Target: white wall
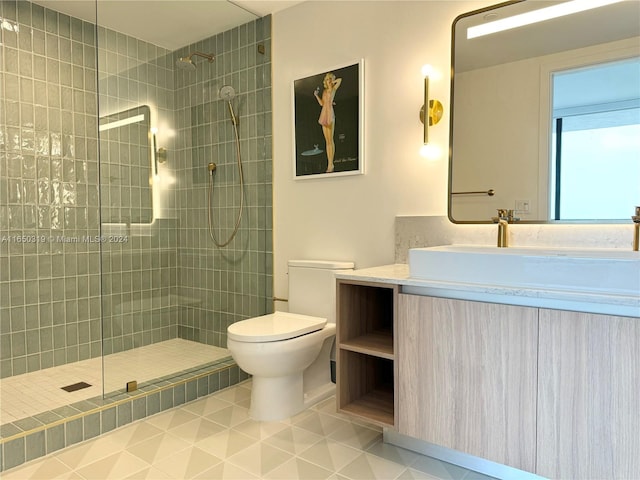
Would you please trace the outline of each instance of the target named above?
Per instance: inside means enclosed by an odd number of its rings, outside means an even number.
[[[447,203],[450,45],[451,23],[459,14],[495,3],[491,1],[308,1],[273,15],[273,57],[274,237],[274,295],[287,298],[287,260],[295,258],[345,260],[355,261],[357,268],[394,263],[394,220],[397,215],[446,215]],[[361,59],[365,62],[364,145],[365,175],[301,180],[293,180],[293,157],[292,81]],[[441,99],[445,108],[445,117],[430,131],[430,141],[443,149],[439,160],[427,160],[419,156],[422,137],[422,126],[418,119],[423,93],[421,66],[429,62],[441,76],[430,79],[431,97]]]

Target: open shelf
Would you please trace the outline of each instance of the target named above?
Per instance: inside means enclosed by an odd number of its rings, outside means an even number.
[[[368,354],[391,360],[394,360],[393,335],[390,330],[378,330],[378,331],[367,333],[340,343],[340,348],[355,352]]]
[[[374,421],[379,424],[390,426],[394,426],[394,396],[392,390],[383,389],[379,389],[370,392],[364,395],[344,406],[340,411],[348,413]]]
[[[337,341],[337,396],[338,410],[346,414],[354,415],[381,426],[394,427],[395,423],[394,323],[395,319],[395,300],[397,296],[397,286],[367,282],[338,280]]]

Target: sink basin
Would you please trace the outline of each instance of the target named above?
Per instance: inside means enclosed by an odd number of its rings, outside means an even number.
[[[409,269],[411,278],[430,281],[503,286],[511,287],[596,293],[600,294],[640,296],[640,252],[611,249],[587,249],[520,247],[501,248],[489,246],[463,245],[449,245],[436,247],[409,249]]]

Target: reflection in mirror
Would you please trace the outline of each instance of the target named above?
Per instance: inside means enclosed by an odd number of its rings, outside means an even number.
[[[490,222],[498,208],[513,209],[522,222],[540,223],[564,221],[583,222],[628,222],[635,205],[640,204],[640,2],[628,1],[467,40],[467,28],[551,5],[548,1],[528,0],[503,4],[460,16],[453,24],[451,147],[449,193],[449,216],[453,222]]]
[[[100,136],[101,214],[102,223],[151,223],[153,219],[152,192],[152,172],[153,152],[151,143],[150,108],[146,105],[134,108],[100,118],[99,128]]]

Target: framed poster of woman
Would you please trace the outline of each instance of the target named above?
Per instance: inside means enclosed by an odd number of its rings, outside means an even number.
[[[363,61],[324,70],[314,75],[293,81],[294,128],[294,177],[298,179],[360,174],[364,174],[363,139]]]

